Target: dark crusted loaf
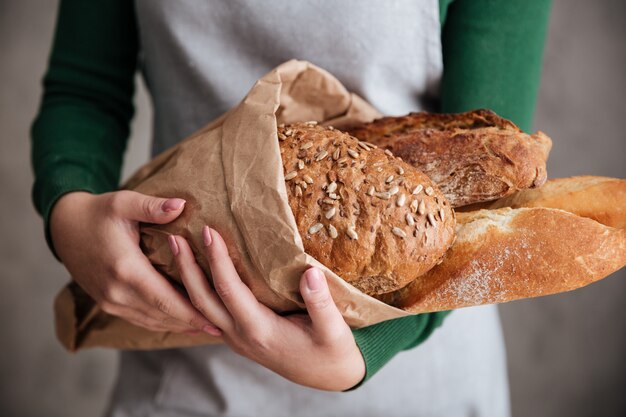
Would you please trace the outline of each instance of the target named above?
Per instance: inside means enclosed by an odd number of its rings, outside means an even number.
[[[551,146],[551,139],[540,131],[529,136],[511,122],[488,110],[476,110],[470,112],[455,114],[413,113],[400,117],[385,117],[349,130],[350,134],[389,150],[395,155],[424,172],[442,191],[454,207],[501,198],[522,189],[539,187],[546,181],[546,162]]]

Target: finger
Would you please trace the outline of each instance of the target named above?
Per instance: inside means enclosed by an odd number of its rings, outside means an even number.
[[[309,268],[303,275],[300,284],[300,290],[302,295],[309,315],[311,319],[314,332],[323,337],[331,337],[336,334],[337,330],[344,326],[345,322],[333,300],[324,274],[318,268]]]
[[[193,253],[187,241],[183,237],[170,235],[168,241],[184,285],[191,300],[192,305],[206,317],[210,321],[219,328],[228,329],[232,328],[232,319],[228,311],[213,289],[212,289],[206,276],[195,260]]]
[[[229,255],[228,250],[224,241],[218,232],[204,225],[203,232],[203,240],[206,249],[206,253],[209,263],[215,291],[237,324],[245,328],[253,328],[258,320],[259,315],[264,312],[262,306],[257,300],[250,290],[241,280]]]
[[[124,190],[112,194],[112,207],[115,213],[125,219],[141,222],[163,224],[171,222],[181,214],[184,208],[185,200],[177,198],[159,198],[146,195],[132,191]]]
[[[190,301],[173,287],[150,263],[148,259],[141,253],[138,247],[133,247],[128,250],[137,251],[137,268],[133,273],[134,278],[130,284],[142,300],[149,305],[150,310],[146,314],[153,316],[158,311],[176,320],[181,324],[189,326],[194,329],[201,330],[206,326],[210,326],[214,327],[212,323],[193,307]]]
[[[110,314],[114,315],[134,324],[148,329],[154,331],[164,331],[183,332],[193,330],[189,327],[182,324],[172,323],[165,323],[146,315],[139,311],[127,306],[115,304],[106,304],[103,308],[104,311]]]

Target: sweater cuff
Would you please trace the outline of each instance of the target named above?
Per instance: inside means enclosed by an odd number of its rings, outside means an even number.
[[[363,356],[366,367],[366,373],[362,381],[346,391],[355,390],[368,380],[400,351],[416,346],[426,340],[435,329],[440,326],[448,312],[437,312],[404,317],[387,321],[352,331],[356,342]]]
[[[98,178],[82,167],[76,165],[66,164],[42,176],[34,184],[32,192],[32,198],[39,212],[43,216],[45,236],[48,246],[57,260],[60,260],[56,252],[52,241],[50,227],[50,216],[53,208],[57,201],[65,194],[76,191],[82,191],[97,194],[113,191],[113,187],[101,178]]]

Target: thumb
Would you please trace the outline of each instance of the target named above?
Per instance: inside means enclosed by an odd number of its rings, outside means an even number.
[[[318,268],[309,268],[303,275],[300,284],[300,289],[309,315],[312,321],[314,330],[322,336],[328,335],[336,329],[338,324],[346,325],[342,317],[333,300],[324,274]]]
[[[162,198],[150,196],[136,192],[124,190],[117,192],[113,202],[114,208],[117,214],[126,219],[141,222],[163,224],[168,223],[176,219],[183,211],[186,201],[179,198]]]

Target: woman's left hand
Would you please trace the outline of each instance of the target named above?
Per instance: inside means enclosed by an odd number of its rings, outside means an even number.
[[[258,301],[236,272],[224,241],[216,231],[205,226],[203,230],[203,238],[213,280],[214,289],[197,263],[186,240],[179,236],[169,236],[169,242],[184,284],[194,306],[212,323],[218,327],[205,326],[204,331],[215,336],[222,336],[226,343],[236,352],[298,384],[325,390],[338,391],[348,389],[360,382],[365,374],[365,363],[351,331],[333,301],[324,275],[319,269],[310,268],[301,276],[300,289],[309,314],[298,314],[282,317]]]

